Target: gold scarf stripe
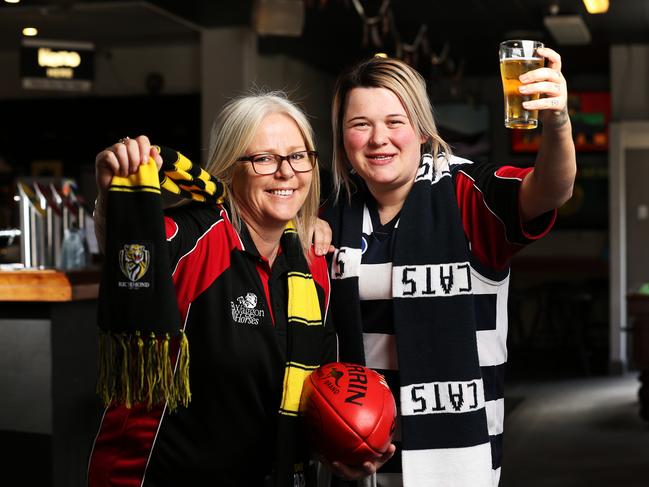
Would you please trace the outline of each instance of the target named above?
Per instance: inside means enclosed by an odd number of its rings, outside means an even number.
[[[173,163],[174,167],[178,170],[180,170],[186,173],[190,171],[193,167],[193,163],[186,157],[182,154],[176,151],[177,159]],[[160,152],[159,146],[155,146],[159,150]]]
[[[322,318],[316,286],[310,273],[293,270],[288,272],[288,323],[290,336],[294,338],[299,337],[307,342],[302,342],[302,345],[314,344],[308,340],[313,334],[304,334],[307,330],[316,331],[316,329],[302,325],[322,325]],[[304,381],[320,364],[312,362],[319,361],[319,353],[308,359],[311,354],[305,354],[306,350],[297,351],[297,348],[293,353],[293,357],[299,360],[311,362],[307,364],[290,360],[290,355],[285,367],[282,398],[279,413],[285,416],[298,416],[300,400]],[[295,256],[300,255],[302,264],[291,267],[303,271],[309,271],[308,266],[301,256],[301,249],[294,222],[290,221],[284,231],[284,237],[290,236],[284,243],[288,246],[284,249],[289,257],[289,263]]]
[[[181,191],[179,187],[170,179],[166,176],[164,176],[162,180],[160,182],[160,186],[166,190],[174,194],[179,195]]]
[[[129,192],[133,193],[138,192],[148,192],[156,194],[160,194],[162,192],[158,189],[153,187],[144,186],[132,187],[121,187],[112,185],[109,187],[109,191],[118,192]]]
[[[199,202],[203,202],[207,201],[207,197],[203,194],[191,191],[186,190],[177,185],[176,182],[165,176],[161,182],[161,187],[167,191],[176,195],[180,195]],[[221,201],[221,197],[215,202],[220,203]]]
[[[137,172],[127,177],[124,177],[116,175],[113,176],[109,190],[113,190],[113,187],[126,189],[127,188],[132,188],[132,190],[136,191],[140,188],[159,188],[159,180],[157,167],[154,160],[150,158],[148,164],[141,164]]]
[[[224,185],[215,180],[211,174],[198,166],[194,166],[194,164],[182,154],[174,150],[177,159],[172,163],[166,160],[161,174],[162,178],[160,182],[160,186],[171,193],[182,196],[200,202],[206,202],[210,200],[217,204],[224,203],[227,190]],[[198,168],[198,175],[193,177],[192,172],[195,172],[194,167]],[[205,186],[196,184],[199,180],[203,182]],[[159,150],[159,146],[154,146]],[[173,168],[168,168],[170,164]]]
[[[210,181],[206,183],[204,187],[194,184],[185,183],[181,181],[176,181],[176,184],[182,189],[192,192],[196,191],[205,193],[211,195],[215,194],[217,189],[215,183]]]
[[[321,320],[315,321],[310,321],[297,317],[293,317],[289,316],[288,318],[289,322],[309,326],[319,326],[323,325]]]
[[[279,412],[282,414],[290,416],[297,416],[298,414],[302,389],[305,380],[314,370],[318,368],[318,365],[308,365],[295,362],[289,362],[286,364],[283,388],[283,394]]]
[[[322,319],[316,287],[311,274],[296,272],[288,272],[288,291],[289,295],[288,310],[288,318],[289,322],[295,322],[304,324],[310,326],[322,325]]]
[[[209,174],[202,170],[198,177],[196,178],[189,173],[181,170],[176,169],[174,170],[170,170],[164,171],[165,175],[173,180],[178,186],[182,186],[184,190],[190,191],[194,190],[203,191],[210,194],[214,194],[217,188],[215,183],[209,179]],[[205,188],[198,185],[192,184],[197,178],[205,183]]]
[[[173,164],[174,170],[165,171],[166,175],[175,180],[192,181],[196,179],[200,179],[206,183],[205,189],[195,186],[191,188],[187,187],[188,190],[194,189],[207,192],[212,195],[216,193],[217,189],[216,184],[213,182],[212,177],[208,172],[201,168],[197,177],[191,175],[190,171],[194,168],[194,164],[185,156],[177,151],[177,159]],[[159,152],[160,150],[159,146],[155,146]]]
[[[207,201],[209,196],[213,196],[215,193],[208,194],[207,192],[197,188],[193,190],[188,190],[176,184],[176,182],[165,176],[161,182],[160,180],[160,186],[170,193],[203,203]],[[222,203],[223,198],[218,198],[213,202],[218,203]]]

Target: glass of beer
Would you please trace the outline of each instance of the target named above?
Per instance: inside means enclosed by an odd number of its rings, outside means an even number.
[[[538,125],[538,110],[527,110],[522,107],[522,102],[539,99],[539,95],[524,95],[519,92],[520,82],[519,78],[522,74],[544,66],[544,58],[537,54],[537,49],[544,46],[541,42],[529,40],[509,40],[501,43],[499,51],[501,73],[504,95],[505,127],[515,129],[535,129]]]

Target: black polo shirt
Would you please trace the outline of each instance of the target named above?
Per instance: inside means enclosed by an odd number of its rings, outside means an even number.
[[[272,269],[256,248],[247,230],[236,233],[224,210],[202,205],[188,205],[169,211],[165,220],[177,299],[190,347],[190,378],[192,400],[188,408],[172,413],[159,409],[151,411],[135,408],[127,413],[120,408],[111,406],[106,412],[91,460],[91,481],[95,462],[95,477],[106,480],[91,485],[110,485],[119,481],[126,485],[163,486],[201,486],[208,484],[223,486],[262,485],[264,477],[270,472],[275,450],[275,430],[282,390],[287,341],[287,262],[280,250]],[[314,258],[310,264],[321,306],[322,317],[327,316],[329,292],[326,264],[323,258]],[[335,360],[336,339],[331,324],[327,321],[321,364]]]

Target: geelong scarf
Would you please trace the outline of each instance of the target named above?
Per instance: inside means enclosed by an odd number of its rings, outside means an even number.
[[[405,487],[492,487],[492,463],[485,408],[485,400],[477,350],[475,313],[471,278],[470,253],[462,225],[448,159],[444,155],[435,159],[427,153],[422,157],[415,182],[401,211],[393,249],[392,289],[395,331],[399,364],[403,478]],[[333,316],[340,339],[340,360],[365,363],[358,282],[361,259],[361,237],[363,208],[366,197],[364,184],[360,181],[349,205],[340,205],[331,211],[333,242],[337,249],[331,267]]]
[[[106,251],[99,296],[99,314],[100,338],[98,392],[105,405],[115,402],[130,408],[136,404],[144,404],[148,407],[164,404],[172,411],[179,406],[187,407],[191,396],[189,385],[189,345],[183,330],[175,296],[169,259],[167,255],[161,193],[161,187],[177,195],[212,204],[222,204],[227,190],[222,184],[181,154],[171,149],[159,147],[163,163],[159,175],[153,160],[128,177],[113,176],[108,192],[106,223]],[[281,247],[288,264],[288,307],[287,354],[281,403],[278,410],[277,440],[275,458],[275,484],[279,486],[304,485],[308,451],[300,441],[298,409],[304,379],[320,365],[321,349],[324,338],[324,325],[317,291],[294,226],[289,223],[281,238]],[[176,370],[172,364],[177,353]]]
[[[105,406],[114,401],[129,407],[138,404],[145,404],[149,407],[165,403],[172,412],[178,405],[187,406],[191,396],[189,385],[189,349],[186,336],[183,332],[172,280],[164,227],[160,182],[178,194],[190,195],[195,199],[215,204],[224,201],[225,187],[178,152],[165,148],[158,148],[164,163],[160,175],[152,159],[129,177],[114,176],[109,187],[106,211],[106,250],[99,295],[98,322],[100,328],[98,392]]]

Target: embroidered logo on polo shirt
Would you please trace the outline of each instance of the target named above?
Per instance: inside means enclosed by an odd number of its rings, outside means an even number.
[[[119,287],[124,287],[132,289],[143,288],[148,288],[150,283],[142,280],[150,266],[150,251],[142,244],[124,244],[122,249],[119,252],[119,265],[123,275],[127,277],[128,281],[119,281]]]
[[[250,309],[255,308],[258,300],[257,301],[257,296],[253,293],[248,292],[250,293],[246,293],[245,298],[244,296],[240,296],[237,298],[237,302],[242,305],[246,308]]]
[[[252,292],[248,292],[243,296],[239,296],[236,301],[236,303],[231,301],[231,311],[233,320],[237,323],[242,324],[258,325],[261,318],[265,316],[264,309],[257,309],[258,300],[257,296]]]

